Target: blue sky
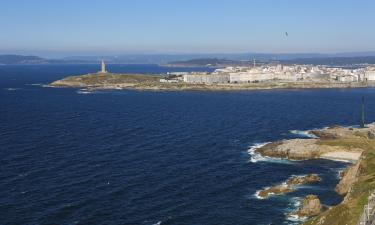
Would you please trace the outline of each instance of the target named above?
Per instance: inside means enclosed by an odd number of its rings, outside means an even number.
[[[250,52],[272,53],[333,52],[374,51],[375,47],[375,1],[371,0],[0,0],[0,53],[25,53],[47,55],[78,55],[144,53],[209,53]],[[284,36],[286,32],[290,33],[288,37]]]

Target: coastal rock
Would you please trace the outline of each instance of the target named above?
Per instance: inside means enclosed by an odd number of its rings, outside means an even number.
[[[322,152],[326,152],[323,147],[315,143],[318,141],[314,139],[294,139],[288,140],[280,141],[268,144],[254,151],[264,156],[272,157],[277,158],[284,158],[294,160],[302,160],[309,159],[318,158]]]
[[[268,188],[267,188],[258,192],[258,196],[262,198],[267,198],[271,195],[280,195],[292,192],[295,190],[293,189],[287,185],[283,184],[272,187]]]
[[[342,195],[346,195],[350,190],[350,189],[355,181],[357,180],[357,176],[359,171],[360,165],[360,163],[359,162],[354,165],[350,167],[344,172],[343,173],[342,178],[339,183],[336,187],[335,189],[338,194]]]
[[[311,217],[320,214],[322,207],[321,203],[319,199],[316,195],[309,195],[305,197],[300,208],[295,214],[299,216],[300,217]]]
[[[303,176],[297,176],[290,178],[287,182],[288,185],[295,185],[293,186],[300,185],[316,183],[321,181],[321,178],[316,174],[309,174],[311,175]]]
[[[321,181],[321,178],[316,174],[309,174],[311,175],[303,176],[294,176],[288,179],[285,183],[271,187],[265,189],[258,192],[257,195],[261,198],[266,198],[270,196],[271,195],[280,195],[288,193],[295,191],[295,190],[297,186],[306,184],[315,183]]]
[[[317,137],[321,139],[328,140],[332,139],[336,139],[339,137],[335,134],[330,132],[327,132],[323,130],[313,130],[308,133],[310,133]]]

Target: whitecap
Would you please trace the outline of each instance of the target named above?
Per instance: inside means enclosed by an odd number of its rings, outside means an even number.
[[[31,84],[25,84],[28,86],[43,86],[43,84],[38,83],[35,83]]]
[[[92,94],[93,92],[85,90],[79,90],[78,89],[77,94]]]
[[[152,225],[161,225],[162,223],[162,221],[159,221],[156,223]]]
[[[19,88],[4,88],[5,90],[10,91],[16,91],[21,89]]]

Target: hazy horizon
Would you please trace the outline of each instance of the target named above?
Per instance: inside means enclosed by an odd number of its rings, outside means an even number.
[[[47,57],[147,54],[230,54],[248,53],[271,54],[316,53],[370,52],[375,50],[375,31],[370,29],[375,18],[372,10],[375,6],[375,2],[368,0],[359,2],[352,0],[310,1],[284,0],[286,1],[257,0],[249,2],[244,0],[230,1],[215,1],[214,5],[207,1],[194,0],[187,2],[179,2],[168,0],[153,1],[141,0],[136,2],[127,0],[123,1],[110,0],[105,2],[84,0],[78,1],[69,0],[61,2],[52,2],[44,0],[26,1],[3,0],[1,4],[3,11],[0,15],[0,23],[2,27],[2,34],[0,38],[0,54],[14,54],[35,55]]]

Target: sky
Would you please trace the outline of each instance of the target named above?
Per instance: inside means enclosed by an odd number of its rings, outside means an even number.
[[[268,53],[323,53],[375,51],[375,31],[374,27],[375,15],[375,0],[370,0],[0,0],[0,53],[35,54],[48,56],[132,54],[241,53],[247,52]]]

